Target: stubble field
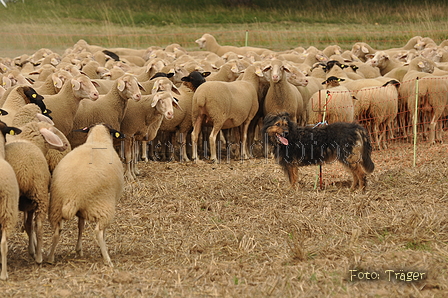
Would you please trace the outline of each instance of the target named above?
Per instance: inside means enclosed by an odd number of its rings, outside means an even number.
[[[448,174],[447,145],[419,145],[417,167],[412,167],[412,148],[409,144],[395,143],[390,150],[372,152],[376,170],[368,178],[369,185],[365,193],[349,192],[351,178],[339,164],[323,166],[323,190],[314,188],[317,167],[300,168],[300,187],[292,189],[275,160],[262,158],[213,164],[206,163],[152,162],[140,163],[141,175],[136,182],[127,184],[125,194],[117,205],[116,217],[106,233],[106,240],[114,268],[103,265],[99,248],[94,239],[93,225],[87,226],[84,238],[84,257],[78,257],[74,250],[77,234],[77,220],[66,222],[55,256],[55,264],[36,265],[28,255],[26,234],[18,230],[10,241],[9,262],[9,280],[0,284],[1,297],[445,297],[448,293]],[[45,254],[50,247],[51,233],[49,225],[45,223]]]

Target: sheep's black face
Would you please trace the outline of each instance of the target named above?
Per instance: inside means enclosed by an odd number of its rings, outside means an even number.
[[[184,77],[181,79],[187,87],[194,91],[202,84],[206,81],[205,78],[206,77],[211,74],[209,73],[211,72],[204,72],[192,71],[188,76]]]
[[[36,101],[41,101],[45,98],[43,96],[38,94],[33,88],[29,87],[24,90],[24,93],[31,103],[36,103]]]

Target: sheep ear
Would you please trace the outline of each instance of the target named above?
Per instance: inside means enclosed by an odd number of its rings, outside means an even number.
[[[61,139],[55,133],[50,130],[46,128],[42,128],[39,130],[42,135],[46,141],[48,143],[53,146],[57,147],[61,147],[64,145]]]
[[[141,91],[146,92],[146,90],[140,82],[137,82],[138,86]]]
[[[79,81],[75,79],[73,79],[71,80],[72,84],[72,89],[76,91],[79,90],[81,85]]]
[[[180,101],[176,98],[174,96],[172,102],[172,103],[174,107],[180,110],[180,111],[184,111],[183,110],[180,106],[178,102]]]
[[[110,132],[113,137],[117,139],[122,139],[126,137],[120,132],[114,129],[110,129]]]
[[[48,123],[52,125],[54,125],[54,122],[48,117],[42,114],[38,113],[37,112],[36,116],[39,121]]]
[[[206,77],[210,75],[212,73],[210,72],[203,72],[200,74],[204,77]]]
[[[118,81],[117,88],[121,93],[125,88],[125,81],[121,79],[117,79]]]
[[[159,91],[160,80],[157,80],[154,84],[151,91],[151,94],[154,94]]]
[[[158,102],[160,98],[159,94],[155,94],[153,97],[151,104],[151,108],[152,106],[153,108],[157,105],[157,101]]]
[[[90,129],[89,127],[83,127],[85,128],[82,128],[78,129],[72,131],[74,132],[81,132],[88,133]]]
[[[362,52],[366,54],[370,52],[369,51],[367,47],[363,46],[361,48]]]
[[[8,134],[13,135],[17,135],[21,133],[22,131],[21,129],[14,127],[8,127],[4,128],[7,129],[6,132]]]
[[[171,87],[171,91],[177,94],[178,95],[180,95],[180,92],[177,87],[173,84],[172,89]]]
[[[8,112],[2,109],[0,109],[0,115],[4,115],[2,116],[7,115],[8,115]]]

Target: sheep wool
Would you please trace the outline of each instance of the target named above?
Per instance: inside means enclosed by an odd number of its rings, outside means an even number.
[[[85,143],[77,147],[65,156],[55,168],[51,182],[50,195],[49,220],[54,230],[52,246],[48,259],[49,262],[54,262],[55,249],[58,242],[63,220],[69,220],[76,215],[79,219],[79,231],[76,252],[82,257],[82,246],[81,241],[85,220],[96,223],[95,233],[100,247],[104,262],[112,267],[113,265],[108,254],[104,238],[104,230],[111,222],[114,216],[116,202],[122,195],[124,184],[123,165],[118,155],[114,149],[111,134],[116,138],[122,138],[121,133],[103,124],[97,124],[90,128],[82,129],[89,132]]]
[[[0,181],[0,207],[1,245],[1,261],[2,265],[0,279],[5,280],[8,278],[7,267],[7,254],[8,250],[7,243],[7,238],[16,225],[18,217],[19,187],[15,173],[11,166],[5,159],[5,152],[4,148],[5,144],[5,134],[13,134],[20,133],[19,129],[12,127],[8,127],[4,122],[0,121],[0,128],[1,132],[0,137],[0,174],[2,178]]]

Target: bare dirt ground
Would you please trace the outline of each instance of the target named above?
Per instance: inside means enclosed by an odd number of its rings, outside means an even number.
[[[26,247],[27,237],[19,228],[9,244],[9,281],[0,282],[1,297],[448,297],[448,145],[429,146],[419,145],[417,167],[412,167],[412,147],[408,144],[393,144],[390,150],[372,152],[376,170],[368,179],[368,190],[364,193],[349,192],[351,178],[338,164],[323,166],[324,190],[314,189],[317,167],[300,168],[301,184],[296,190],[291,188],[279,166],[271,159],[253,159],[248,161],[213,164],[204,163],[154,162],[140,163],[141,175],[137,182],[127,185],[125,194],[118,203],[114,223],[106,232],[106,240],[114,268],[103,265],[99,248],[94,239],[93,225],[87,226],[84,238],[84,257],[77,257],[75,250],[77,220],[66,222],[56,253],[56,263],[36,265],[28,255]],[[49,250],[51,230],[45,223],[45,254]]]

